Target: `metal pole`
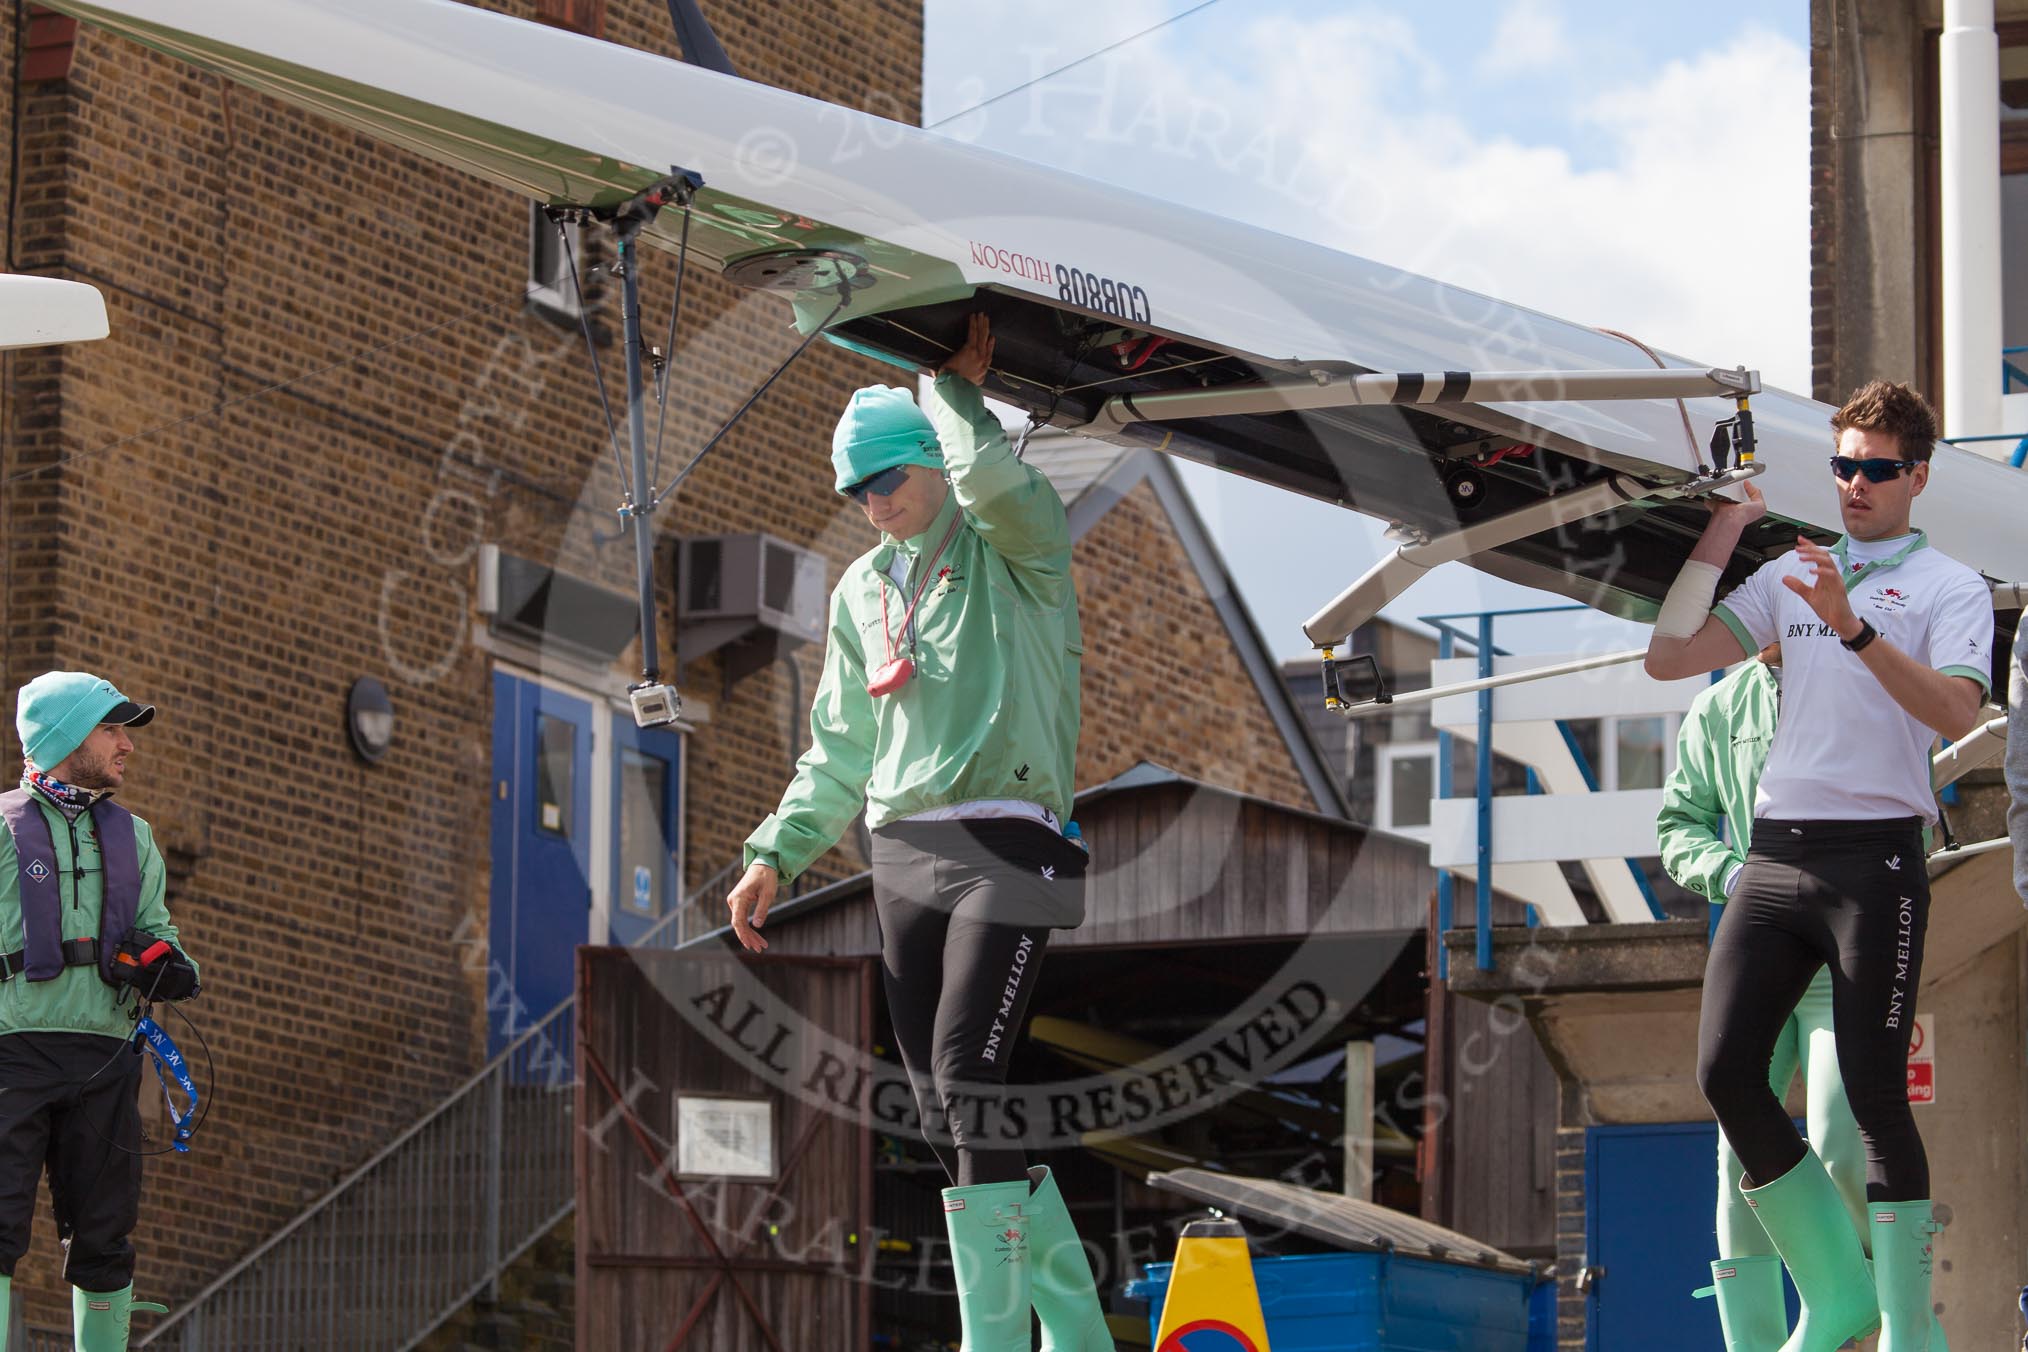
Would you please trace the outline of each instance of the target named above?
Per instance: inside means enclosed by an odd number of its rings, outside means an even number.
[[[1488,688],[1479,691],[1478,740],[1476,763],[1477,793],[1476,919],[1477,929],[1476,965],[1480,971],[1493,971],[1491,922],[1492,816],[1492,690]],[[1494,662],[1493,635],[1494,617],[1489,613],[1480,616],[1478,660],[1480,680],[1492,677]]]
[[[1734,397],[1759,391],[1759,373],[1740,369],[1641,368],[1626,370],[1564,370],[1509,372],[1383,372],[1342,375],[1318,371],[1308,380],[1280,380],[1197,390],[1115,396],[1102,405],[1085,430],[1103,436],[1136,423],[1374,405],[1435,405],[1473,403],[1524,403]]]
[[[1999,432],[2002,414],[2003,315],[2000,270],[2005,266],[2001,241],[1999,51],[1993,0],[1945,0],[1943,33],[1939,37],[1941,262],[1944,431],[1954,437]]]
[[[1438,976],[1444,980],[1448,980],[1448,949],[1442,937],[1451,928],[1454,908],[1455,879],[1451,871],[1445,870],[1439,873],[1437,885],[1437,926]],[[1453,736],[1447,731],[1439,730],[1437,739],[1436,796],[1440,801],[1450,798],[1453,790],[1452,760],[1453,754]],[[1454,656],[1454,633],[1448,625],[1441,625],[1439,658],[1446,661]]]
[[[487,1298],[497,1301],[501,1251],[501,1159],[504,1141],[503,1119],[504,1067],[496,1067],[487,1095],[486,1145],[484,1158],[485,1180],[484,1206],[485,1222],[485,1251],[487,1267]]]
[[[652,572],[653,555],[652,510],[655,494],[647,479],[643,359],[637,267],[638,255],[636,237],[645,219],[622,219],[615,227],[622,285],[622,309],[627,390],[627,419],[631,466],[631,486],[624,511],[632,517],[634,526],[644,680],[652,684],[659,680],[659,656]]]
[[[1467,694],[1576,673],[1605,666],[1622,664],[1644,658],[1646,649],[1619,652],[1572,660],[1567,662],[1515,671],[1491,677],[1395,695],[1386,705],[1375,701],[1344,705],[1339,710],[1345,717],[1354,718]]]

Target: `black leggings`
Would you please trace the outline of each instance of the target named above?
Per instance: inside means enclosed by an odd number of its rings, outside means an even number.
[[[1905,1066],[1919,986],[1929,895],[1920,822],[1913,818],[1888,821],[1754,821],[1751,849],[1736,890],[1725,906],[1708,958],[1699,1030],[1699,1085],[1752,1182],[1761,1186],[1783,1176],[1803,1158],[1806,1148],[1768,1080],[1771,1057],[1784,1021],[1820,967],[1830,965],[1837,1056],[1848,1098],[1867,1151],[1869,1202],[1914,1201],[1930,1197],[1927,1158],[1907,1099]]]
[[[873,882],[882,947],[884,985],[897,1045],[910,1078],[926,1138],[955,1187],[1012,1181],[1026,1177],[1020,1118],[1004,1111],[1003,1092],[1049,934],[1047,924],[1009,921],[1028,908],[1030,863],[1021,854],[1054,860],[1064,848],[1045,825],[994,820],[989,822],[901,823],[874,833]],[[980,838],[992,840],[994,849],[981,849]]]

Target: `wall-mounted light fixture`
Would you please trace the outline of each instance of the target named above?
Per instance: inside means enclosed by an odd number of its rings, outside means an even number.
[[[381,682],[371,677],[360,677],[351,685],[347,705],[347,729],[350,741],[357,754],[368,763],[378,762],[391,746],[394,726],[394,713],[387,690]]]

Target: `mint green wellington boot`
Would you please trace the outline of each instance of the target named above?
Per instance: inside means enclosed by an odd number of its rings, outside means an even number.
[[[1933,1305],[1929,1335],[1928,1352],[1949,1352],[1947,1338],[1939,1317],[1935,1314]],[[1873,1260],[1868,1258],[1869,1274],[1875,1271]],[[1883,1320],[1883,1340],[1886,1337]],[[1876,1295],[1879,1289],[1876,1276]],[[2028,1346],[2024,1346],[2024,1352],[2028,1352]],[[0,1347],[0,1352],[4,1352],[4,1347]],[[1877,1352],[1877,1343],[1873,1352]]]
[[[1876,1290],[1883,1321],[1877,1352],[1937,1352],[1942,1346],[1931,1300],[1932,1252],[1932,1202],[1920,1201],[1869,1204],[1868,1213]]]
[[[9,1340],[9,1330],[11,1326],[11,1276],[0,1276],[0,1352],[6,1352]]]
[[[132,1298],[133,1287],[129,1285],[115,1292],[90,1292],[73,1287],[74,1339],[76,1352],[127,1352],[132,1311],[136,1309],[164,1314],[168,1307],[148,1302],[135,1302]]]
[[[1779,1352],[1834,1352],[1849,1339],[1867,1334],[1879,1325],[1879,1308],[1858,1235],[1838,1191],[1813,1150],[1807,1150],[1801,1160],[1784,1175],[1760,1187],[1740,1189],[1784,1261],[1800,1297],[1802,1312],[1798,1324]]]
[[[1751,1255],[1742,1257],[1716,1260],[1711,1265],[1714,1287],[1708,1288],[1716,1298],[1726,1352],[1778,1352],[1788,1335],[1781,1260],[1776,1255]]]
[[[1032,1184],[1030,1245],[1033,1307],[1041,1323],[1041,1352],[1115,1352],[1086,1252],[1067,1211],[1051,1170],[1045,1165],[1027,1170]]]
[[[1029,1259],[1029,1180],[1025,1177],[1009,1182],[943,1189],[942,1197],[951,1246],[962,1325],[961,1352],[1030,1352],[1032,1345],[1032,1277]]]

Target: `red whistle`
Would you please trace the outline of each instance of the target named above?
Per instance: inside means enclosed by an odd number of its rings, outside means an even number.
[[[906,685],[912,677],[914,669],[912,658],[902,657],[889,662],[876,669],[867,685],[868,693],[875,697],[886,696]]]

